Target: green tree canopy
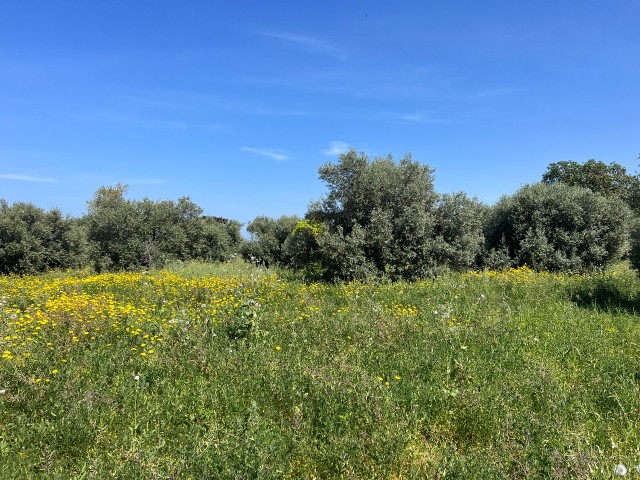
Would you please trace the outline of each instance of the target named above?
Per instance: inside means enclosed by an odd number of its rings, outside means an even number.
[[[587,188],[606,197],[618,196],[631,208],[636,212],[640,212],[640,180],[637,175],[629,175],[625,167],[615,163],[607,164],[592,159],[582,164],[574,161],[563,161],[550,164],[542,178],[542,183],[551,184],[562,183],[572,186],[578,186]]]
[[[58,209],[46,211],[29,203],[19,202],[9,205],[5,200],[0,200],[0,273],[32,274],[56,268],[80,267],[85,259],[85,242],[78,222],[70,218],[65,218]]]
[[[258,216],[247,225],[247,230],[251,236],[251,239],[243,244],[242,248],[242,252],[245,259],[265,265],[286,265],[290,263],[290,258],[285,247],[285,242],[294,229],[300,218],[295,215],[291,216],[284,215],[279,218],[275,219],[265,216]]]
[[[127,187],[121,184],[111,187],[100,187],[90,202],[86,219],[88,238],[91,248],[91,256],[96,270],[113,270],[147,268],[161,266],[168,261],[196,259],[213,260],[224,260],[237,250],[240,239],[240,223],[202,216],[203,210],[187,197],[180,198],[177,202],[169,200],[153,201],[145,198],[141,201],[132,201],[125,198]]]
[[[466,268],[473,264],[482,247],[482,206],[475,200],[469,199],[463,194],[440,196],[435,192],[433,184],[433,170],[428,166],[413,160],[409,153],[397,162],[390,156],[371,159],[365,154],[352,150],[340,156],[338,163],[327,163],[319,169],[319,177],[328,185],[328,193],[323,199],[311,204],[307,217],[311,221],[324,223],[325,227],[315,238],[320,259],[328,278],[360,278],[375,274],[385,274],[392,278],[412,279],[430,275],[443,264],[453,268]]]
[[[628,244],[628,225],[630,210],[618,196],[607,198],[586,188],[559,183],[551,185],[540,183],[524,186],[511,196],[502,197],[492,208],[487,220],[486,235],[490,266],[525,265],[538,270],[561,271],[574,271],[604,267],[620,259]],[[502,261],[503,265],[490,265],[498,259]]]

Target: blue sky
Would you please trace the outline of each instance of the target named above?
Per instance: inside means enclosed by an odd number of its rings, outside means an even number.
[[[259,215],[304,214],[310,200],[318,200],[325,190],[316,170],[350,145],[371,155],[402,157],[406,152],[435,169],[435,188],[440,192],[464,191],[490,204],[526,183],[538,181],[549,163],[564,160],[618,162],[634,173],[640,161],[640,0],[436,1],[323,0],[319,1],[39,1],[22,0],[0,4],[0,197],[10,202],[23,201],[81,216],[98,186],[128,183],[130,198],[173,199],[188,195],[208,213],[247,222]]]

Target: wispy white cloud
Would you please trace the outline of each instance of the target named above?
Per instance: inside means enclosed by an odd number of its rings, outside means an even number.
[[[261,148],[249,147],[245,146],[240,148],[242,149],[240,150],[261,156],[264,156],[276,161],[282,161],[290,159],[291,157],[280,150],[276,150],[268,148]]]
[[[350,147],[347,143],[340,141],[331,141],[328,148],[322,151],[323,154],[329,156],[335,156],[339,155],[348,151]]]
[[[344,61],[348,59],[348,52],[330,43],[318,38],[301,35],[277,32],[255,32],[260,35],[285,41],[311,51],[331,56],[339,60]]]
[[[403,121],[404,120],[412,122],[420,122],[424,116],[420,113],[415,112],[417,113],[407,114],[401,114],[400,117]]]
[[[427,111],[417,111],[412,113],[400,114],[399,117],[403,121],[415,123],[450,123],[451,121],[440,118],[434,117],[432,113]]]
[[[29,175],[19,174],[0,174],[0,180],[22,181],[26,182],[45,183],[50,183],[58,181],[52,178],[38,177]]]

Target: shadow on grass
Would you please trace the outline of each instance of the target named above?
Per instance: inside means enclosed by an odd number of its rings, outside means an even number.
[[[606,278],[601,278],[597,279],[592,279],[588,282],[573,288],[570,293],[571,300],[578,305],[585,308],[590,308],[602,311],[632,314],[636,314],[640,313],[640,292],[637,285],[630,285],[623,281]]]

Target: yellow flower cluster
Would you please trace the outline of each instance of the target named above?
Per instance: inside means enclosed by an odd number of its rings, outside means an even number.
[[[525,265],[517,268],[512,268],[501,271],[490,270],[480,271],[472,271],[464,274],[462,278],[483,278],[497,280],[506,283],[524,283],[531,284],[538,283],[552,279],[561,282],[567,278],[567,274],[558,273],[542,272],[535,271]]]
[[[410,305],[403,305],[394,301],[392,305],[384,305],[385,311],[390,314],[396,318],[417,316],[418,310],[416,306]]]
[[[278,295],[280,282],[275,276],[258,278],[231,277],[227,278],[213,277],[185,278],[165,271],[152,274],[130,273],[58,277],[46,276],[0,276],[0,343],[1,361],[11,361],[18,367],[36,358],[47,358],[59,369],[65,368],[66,358],[85,349],[98,347],[125,348],[129,356],[148,358],[159,352],[167,336],[175,328],[187,325],[191,327],[222,321],[237,310],[247,297],[254,297],[259,293],[270,296]]]

